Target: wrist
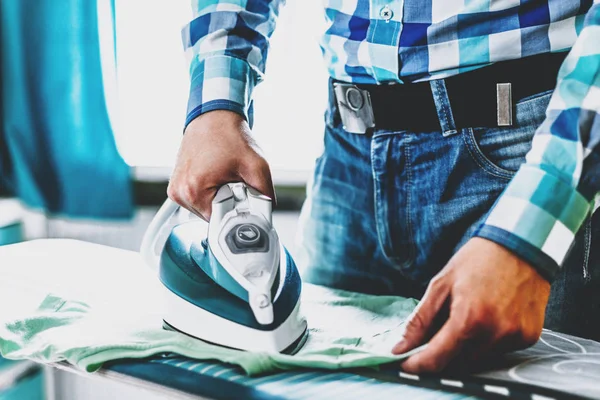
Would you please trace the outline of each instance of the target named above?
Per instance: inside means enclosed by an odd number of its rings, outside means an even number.
[[[504,259],[512,258],[514,260],[514,264],[518,266],[523,273],[524,278],[534,278],[545,283],[544,285],[550,287],[551,282],[539,269],[526,259],[519,254],[514,252],[513,250],[493,240],[488,239],[484,237],[475,237],[470,240],[478,243],[479,246],[489,247],[488,254],[496,253]]]
[[[246,124],[245,118],[239,114],[235,112],[227,110],[214,110],[202,114],[192,120],[185,128],[184,134],[190,131],[201,131],[205,132],[226,131],[231,131],[235,129],[238,129]]]

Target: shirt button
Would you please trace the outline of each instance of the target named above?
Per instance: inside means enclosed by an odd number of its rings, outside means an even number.
[[[387,5],[382,8],[381,7],[380,14],[381,18],[388,22],[392,19],[393,15],[393,12],[388,5],[387,7]]]

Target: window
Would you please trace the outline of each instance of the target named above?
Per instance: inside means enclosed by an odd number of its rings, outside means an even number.
[[[188,67],[181,45],[181,29],[191,18],[191,2],[187,0],[165,0],[159,1],[137,0],[116,0],[117,85],[115,101],[117,105],[112,117],[118,146],[127,163],[133,166],[172,166],[180,142],[185,114],[189,82]],[[255,124],[253,132],[272,166],[274,178],[278,183],[305,182],[322,147],[323,115],[326,106],[327,74],[318,44],[319,23],[323,18],[317,2],[298,0],[289,0],[281,14],[276,31],[272,38],[265,82],[261,83],[255,92]]]

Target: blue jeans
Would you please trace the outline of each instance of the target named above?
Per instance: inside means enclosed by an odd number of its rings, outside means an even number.
[[[456,129],[443,81],[431,81],[441,129],[437,132],[420,132],[376,130],[371,136],[346,133],[335,110],[333,94],[327,111],[324,153],[317,160],[313,179],[308,188],[308,196],[301,213],[297,262],[305,281],[347,290],[418,298],[422,296],[430,279],[440,271],[456,251],[470,239],[516,171],[524,161],[536,129],[543,121],[551,92],[545,92],[520,100],[515,106],[513,127]],[[546,316],[546,327],[558,331],[600,340],[600,211],[580,230],[574,246],[553,286]]]

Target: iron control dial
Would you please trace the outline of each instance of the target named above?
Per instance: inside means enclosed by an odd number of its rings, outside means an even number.
[[[238,254],[250,252],[267,252],[269,249],[268,235],[259,226],[252,224],[240,224],[233,228],[226,236],[226,243],[233,254]]]

